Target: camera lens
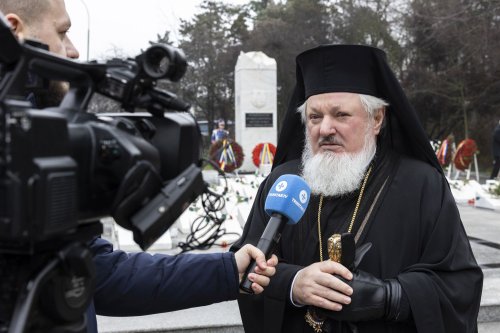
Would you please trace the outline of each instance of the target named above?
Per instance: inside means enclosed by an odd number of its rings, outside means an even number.
[[[166,77],[169,72],[171,64],[171,55],[168,49],[162,47],[158,45],[159,46],[152,46],[145,52],[145,56],[143,64],[143,68],[147,75],[154,79],[158,79]]]
[[[157,80],[163,78],[167,78],[172,81],[177,81],[185,74],[187,67],[186,58],[181,50],[165,44],[155,44],[148,48],[143,54],[138,57],[139,62],[142,64],[143,71],[151,78]]]

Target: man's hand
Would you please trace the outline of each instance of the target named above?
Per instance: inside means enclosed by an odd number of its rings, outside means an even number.
[[[266,263],[264,253],[254,246],[249,244],[247,244],[235,253],[235,258],[238,269],[240,281],[248,266],[253,258],[256,261],[257,265],[254,273],[247,274],[249,279],[252,283],[252,289],[255,294],[260,294],[269,283],[270,277],[274,275],[276,271],[275,267],[279,261],[274,254]]]
[[[292,296],[294,302],[303,305],[312,305],[334,311],[341,311],[342,305],[351,303],[350,295],[354,292],[351,287],[332,274],[340,276],[347,280],[351,280],[353,276],[351,272],[344,266],[328,259],[327,261],[319,262],[309,265],[298,272],[293,285]]]
[[[397,279],[392,279],[382,280],[369,273],[359,270],[354,273],[353,279],[347,283],[351,285],[354,292],[351,298],[351,303],[340,311],[322,311],[323,315],[336,320],[357,322],[358,321],[368,321],[383,318],[390,321],[395,320],[403,320],[407,317],[401,317],[401,305],[402,289],[400,284]],[[403,312],[408,314],[408,310]]]

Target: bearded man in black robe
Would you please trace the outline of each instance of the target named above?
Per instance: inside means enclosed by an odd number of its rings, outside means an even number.
[[[297,85],[281,131],[272,173],[261,185],[241,238],[231,249],[236,250],[246,243],[257,244],[269,218],[263,210],[266,196],[276,179],[283,174],[296,174],[302,176],[310,186],[312,195],[308,208],[298,224],[285,226],[277,252],[280,259],[276,274],[263,294],[256,297],[240,296],[239,301],[241,315],[246,332],[433,332],[476,332],[483,277],[474,257],[448,184],[416,114],[387,63],[384,51],[372,47],[349,45],[325,45],[301,53],[297,58]],[[329,241],[335,235],[353,243],[357,253],[341,253],[356,259],[349,263],[329,259]]]

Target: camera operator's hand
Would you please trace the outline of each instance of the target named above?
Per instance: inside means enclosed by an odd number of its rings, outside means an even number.
[[[248,274],[249,281],[252,281],[252,288],[255,294],[260,294],[269,283],[271,277],[275,274],[276,270],[275,266],[277,265],[278,261],[277,257],[274,255],[266,262],[264,253],[254,246],[249,244],[247,244],[235,253],[235,258],[238,269],[240,281],[252,259],[256,261],[257,265],[254,272]]]

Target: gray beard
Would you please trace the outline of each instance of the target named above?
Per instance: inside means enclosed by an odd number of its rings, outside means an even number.
[[[312,193],[316,195],[333,196],[341,196],[352,192],[359,188],[368,167],[376,152],[376,138],[365,135],[365,143],[361,152],[355,153],[334,153],[329,151],[321,152],[314,154],[309,140],[305,140],[305,146],[302,155],[302,176],[310,187]]]

